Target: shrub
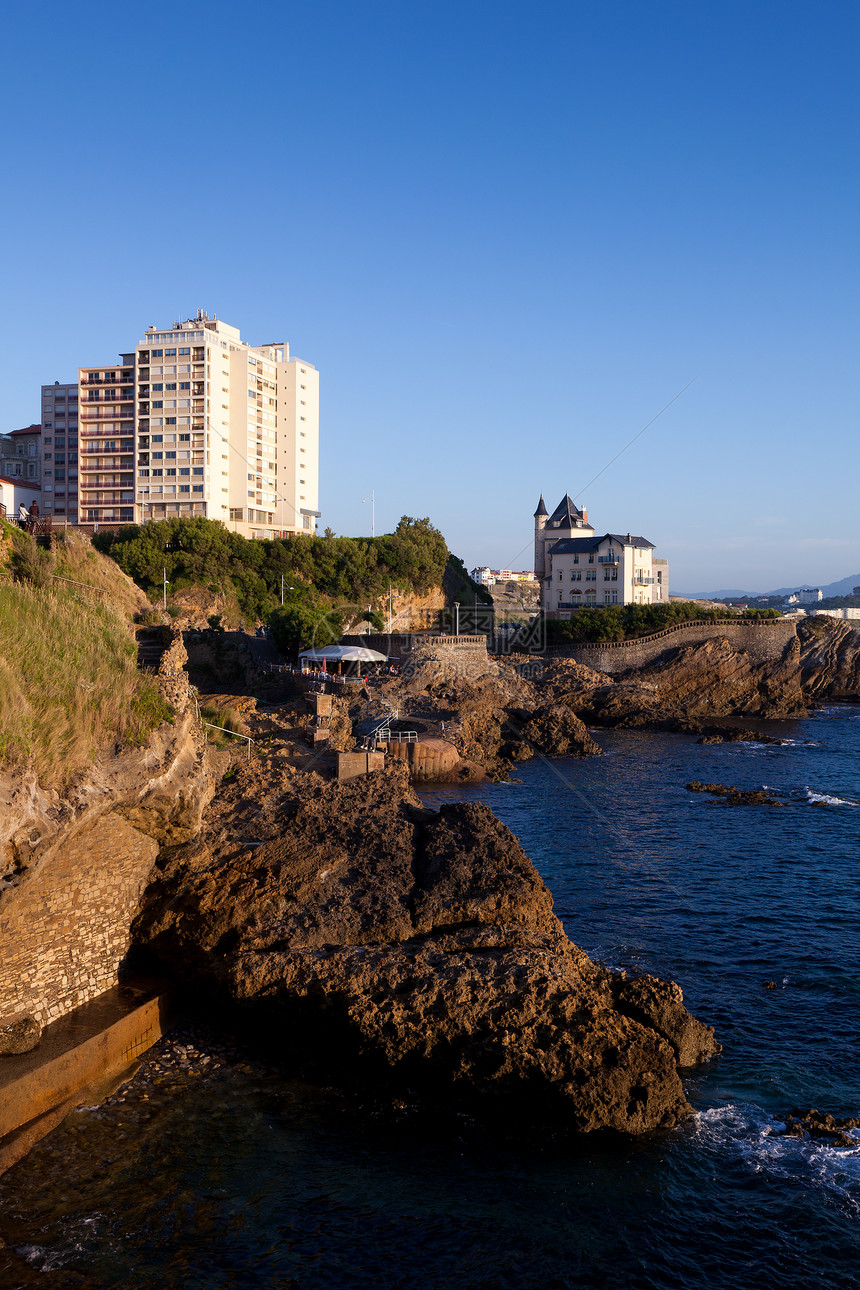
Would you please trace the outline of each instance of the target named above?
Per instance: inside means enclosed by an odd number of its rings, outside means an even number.
[[[45,588],[52,584],[55,560],[51,552],[38,547],[32,535],[20,533],[20,537],[14,540],[10,561],[10,565],[13,576],[17,582],[26,583],[39,588]]]

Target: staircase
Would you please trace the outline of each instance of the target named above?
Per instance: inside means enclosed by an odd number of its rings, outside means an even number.
[[[138,628],[136,632],[136,636],[138,651],[137,666],[143,670],[158,671],[162,658],[170,643],[170,634],[160,627]]]
[[[372,718],[373,723],[360,737],[359,746],[360,750],[371,750],[375,745],[376,741],[390,734],[391,722],[399,718],[399,710],[393,706],[379,693],[375,693],[368,688],[371,697],[366,706],[366,710],[374,703],[385,705],[389,709],[384,715]]]

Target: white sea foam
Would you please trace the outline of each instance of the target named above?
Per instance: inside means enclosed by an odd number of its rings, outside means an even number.
[[[695,1131],[704,1149],[738,1157],[751,1172],[790,1180],[793,1185],[822,1186],[837,1194],[860,1214],[860,1130],[849,1131],[856,1142],[855,1148],[841,1148],[831,1145],[826,1139],[786,1136],[780,1132],[785,1125],[754,1104],[731,1104],[697,1113]]]
[[[860,802],[849,799],[843,799],[834,795],[814,793],[807,785],[805,787],[806,800],[812,804],[820,804],[837,806],[842,805],[853,807],[860,805]]]

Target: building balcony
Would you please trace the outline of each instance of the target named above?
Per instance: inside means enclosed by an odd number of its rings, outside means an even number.
[[[633,580],[635,585],[650,585],[654,584],[655,580],[653,577],[648,577],[640,575],[636,575]]]
[[[598,564],[604,564],[617,565],[619,562],[619,557],[616,555],[609,555],[605,556],[598,556]]]

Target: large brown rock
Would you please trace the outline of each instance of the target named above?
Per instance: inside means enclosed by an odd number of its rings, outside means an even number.
[[[414,1088],[551,1119],[558,1128],[639,1132],[677,1123],[689,1113],[678,1073],[679,1060],[701,1059],[718,1050],[711,1031],[688,1016],[678,986],[649,978],[641,988],[591,962],[564,934],[546,888],[514,836],[481,804],[457,804],[426,812],[407,785],[405,766],[338,785],[302,777],[256,834],[267,841],[252,849],[234,841],[223,808],[215,831],[164,856],[135,925],[134,936],[144,955],[200,993],[233,1002],[279,1040],[292,1059],[326,1078],[364,1075],[377,1085]],[[229,790],[243,796],[242,773]]]

